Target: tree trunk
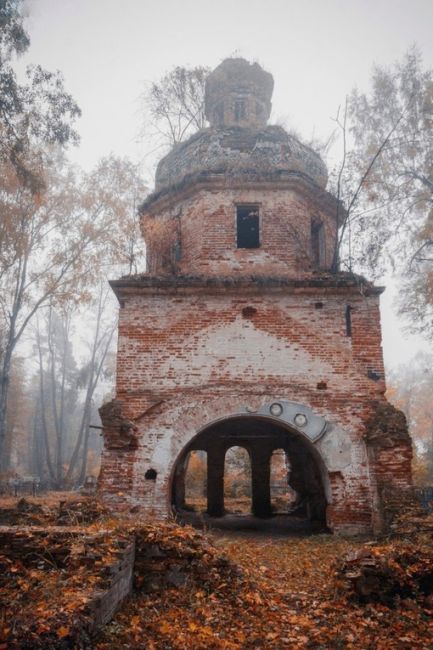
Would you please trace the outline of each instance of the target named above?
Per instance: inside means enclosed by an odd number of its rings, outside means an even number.
[[[48,432],[45,411],[45,403],[44,372],[42,354],[42,350],[40,338],[39,325],[36,331],[36,337],[39,361],[39,389],[40,401],[41,417],[40,419],[42,427],[42,439],[45,452],[45,456],[50,479],[55,482],[55,473],[51,457],[50,449],[49,445]]]
[[[82,462],[78,480],[78,484],[83,486],[86,476],[87,465],[88,455],[89,429],[89,419],[88,417],[86,424],[83,443],[83,449]],[[90,415],[90,409],[89,411],[89,417]]]
[[[9,468],[10,459],[7,450],[6,440],[7,436],[7,406],[10,383],[10,374],[13,348],[14,346],[9,332],[9,335],[3,357],[3,362],[0,380],[0,472],[6,472]]]

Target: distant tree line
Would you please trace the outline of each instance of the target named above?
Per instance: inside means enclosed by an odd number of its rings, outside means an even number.
[[[30,70],[28,85],[19,85],[13,68],[14,58],[29,47],[29,39],[23,27],[22,2],[0,0],[0,202],[0,469],[5,477],[16,471],[36,474],[58,488],[82,482],[88,469],[88,460],[97,455],[100,445],[98,437],[90,434],[89,425],[98,421],[97,406],[104,396],[97,390],[110,389],[113,372],[113,348],[116,326],[114,303],[106,279],[109,272],[133,273],[144,263],[143,245],[138,246],[137,202],[144,197],[146,189],[135,165],[113,156],[103,159],[88,175],[70,165],[65,154],[66,146],[79,140],[73,125],[80,112],[70,95],[65,91],[61,77],[35,67]]]

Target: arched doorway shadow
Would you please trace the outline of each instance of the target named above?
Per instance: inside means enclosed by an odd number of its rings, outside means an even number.
[[[230,529],[255,529],[270,530],[276,527],[283,532],[312,532],[326,529],[327,485],[328,478],[325,466],[316,448],[304,435],[270,417],[250,415],[230,417],[213,423],[198,433],[182,451],[175,465],[172,482],[172,503],[177,519],[196,525]],[[226,452],[233,447],[240,447],[247,450],[251,463],[251,513],[240,515],[226,513],[224,498],[224,473]],[[204,451],[207,457],[206,496],[201,509],[192,510],[185,507],[185,482],[188,457],[192,451]],[[287,456],[287,485],[293,496],[285,512],[273,512],[271,500],[271,459],[275,450],[282,450]]]

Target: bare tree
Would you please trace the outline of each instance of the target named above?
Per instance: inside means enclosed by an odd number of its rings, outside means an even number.
[[[343,147],[342,161],[334,176],[334,190],[338,198],[344,200],[346,211],[341,208],[340,217],[341,226],[336,244],[336,250],[346,268],[350,269],[354,265],[377,276],[387,267],[398,268],[406,278],[405,289],[415,291],[427,305],[432,303],[433,235],[432,223],[433,193],[433,70],[422,70],[421,57],[417,50],[412,48],[401,62],[388,69],[375,66],[373,71],[371,93],[362,94],[355,90],[348,99],[342,116],[337,116],[337,124],[342,133]],[[431,321],[431,314],[423,322]],[[337,264],[337,257],[334,261],[334,270]]]
[[[84,311],[71,303],[57,311],[51,306],[43,318],[38,320],[35,330],[35,347],[37,351],[39,392],[35,401],[35,418],[38,422],[34,447],[40,449],[40,432],[42,436],[44,462],[51,482],[60,489],[75,482],[80,483],[85,478],[89,437],[89,426],[91,422],[95,391],[104,373],[107,357],[110,351],[116,329],[116,319],[110,298],[110,288],[101,279],[94,300]],[[86,329],[87,355],[80,363],[73,354],[72,324],[85,316],[89,324]]]
[[[131,164],[111,157],[102,161],[91,174],[80,177],[58,157],[55,168],[44,169],[44,191],[37,195],[21,182],[12,166],[4,164],[3,182],[0,186],[0,208],[3,218],[0,228],[0,318],[4,324],[0,373],[0,456],[4,469],[9,461],[1,451],[7,428],[6,418],[12,356],[28,325],[39,310],[49,304],[62,304],[88,300],[104,266],[117,264],[132,269],[138,263],[139,251],[131,248],[131,240],[136,229],[136,220],[131,196],[143,187],[138,175]]]
[[[154,131],[152,135],[156,135],[161,143],[172,146],[178,144],[197,131],[203,128],[207,124],[204,112],[204,94],[206,77],[209,73],[209,69],[204,67],[187,68],[178,66],[173,69],[157,82],[152,82],[143,96],[143,102],[145,111],[149,116],[150,123]],[[149,127],[145,123],[145,132],[149,133]]]
[[[23,184],[37,192],[41,189],[44,178],[38,172],[38,167],[30,163],[37,153],[41,162],[46,161],[47,144],[56,144],[63,147],[70,142],[77,142],[78,136],[73,127],[74,121],[81,113],[71,95],[65,91],[61,74],[48,72],[38,65],[29,66],[26,71],[26,83],[19,83],[13,67],[14,58],[27,50],[30,43],[29,37],[24,28],[22,10],[23,0],[0,0],[0,161],[11,164]]]

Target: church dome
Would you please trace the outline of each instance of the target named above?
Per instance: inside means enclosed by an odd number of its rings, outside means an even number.
[[[327,182],[327,169],[319,155],[281,127],[267,124],[271,109],[271,99],[273,87],[273,77],[256,63],[251,64],[242,58],[224,60],[209,76],[206,83],[205,100],[205,111],[211,127],[199,131],[186,141],[175,146],[159,163],[156,173],[156,193],[195,179],[213,175],[223,175],[229,178],[243,177],[253,180],[269,180],[295,173],[308,178],[324,189]]]

